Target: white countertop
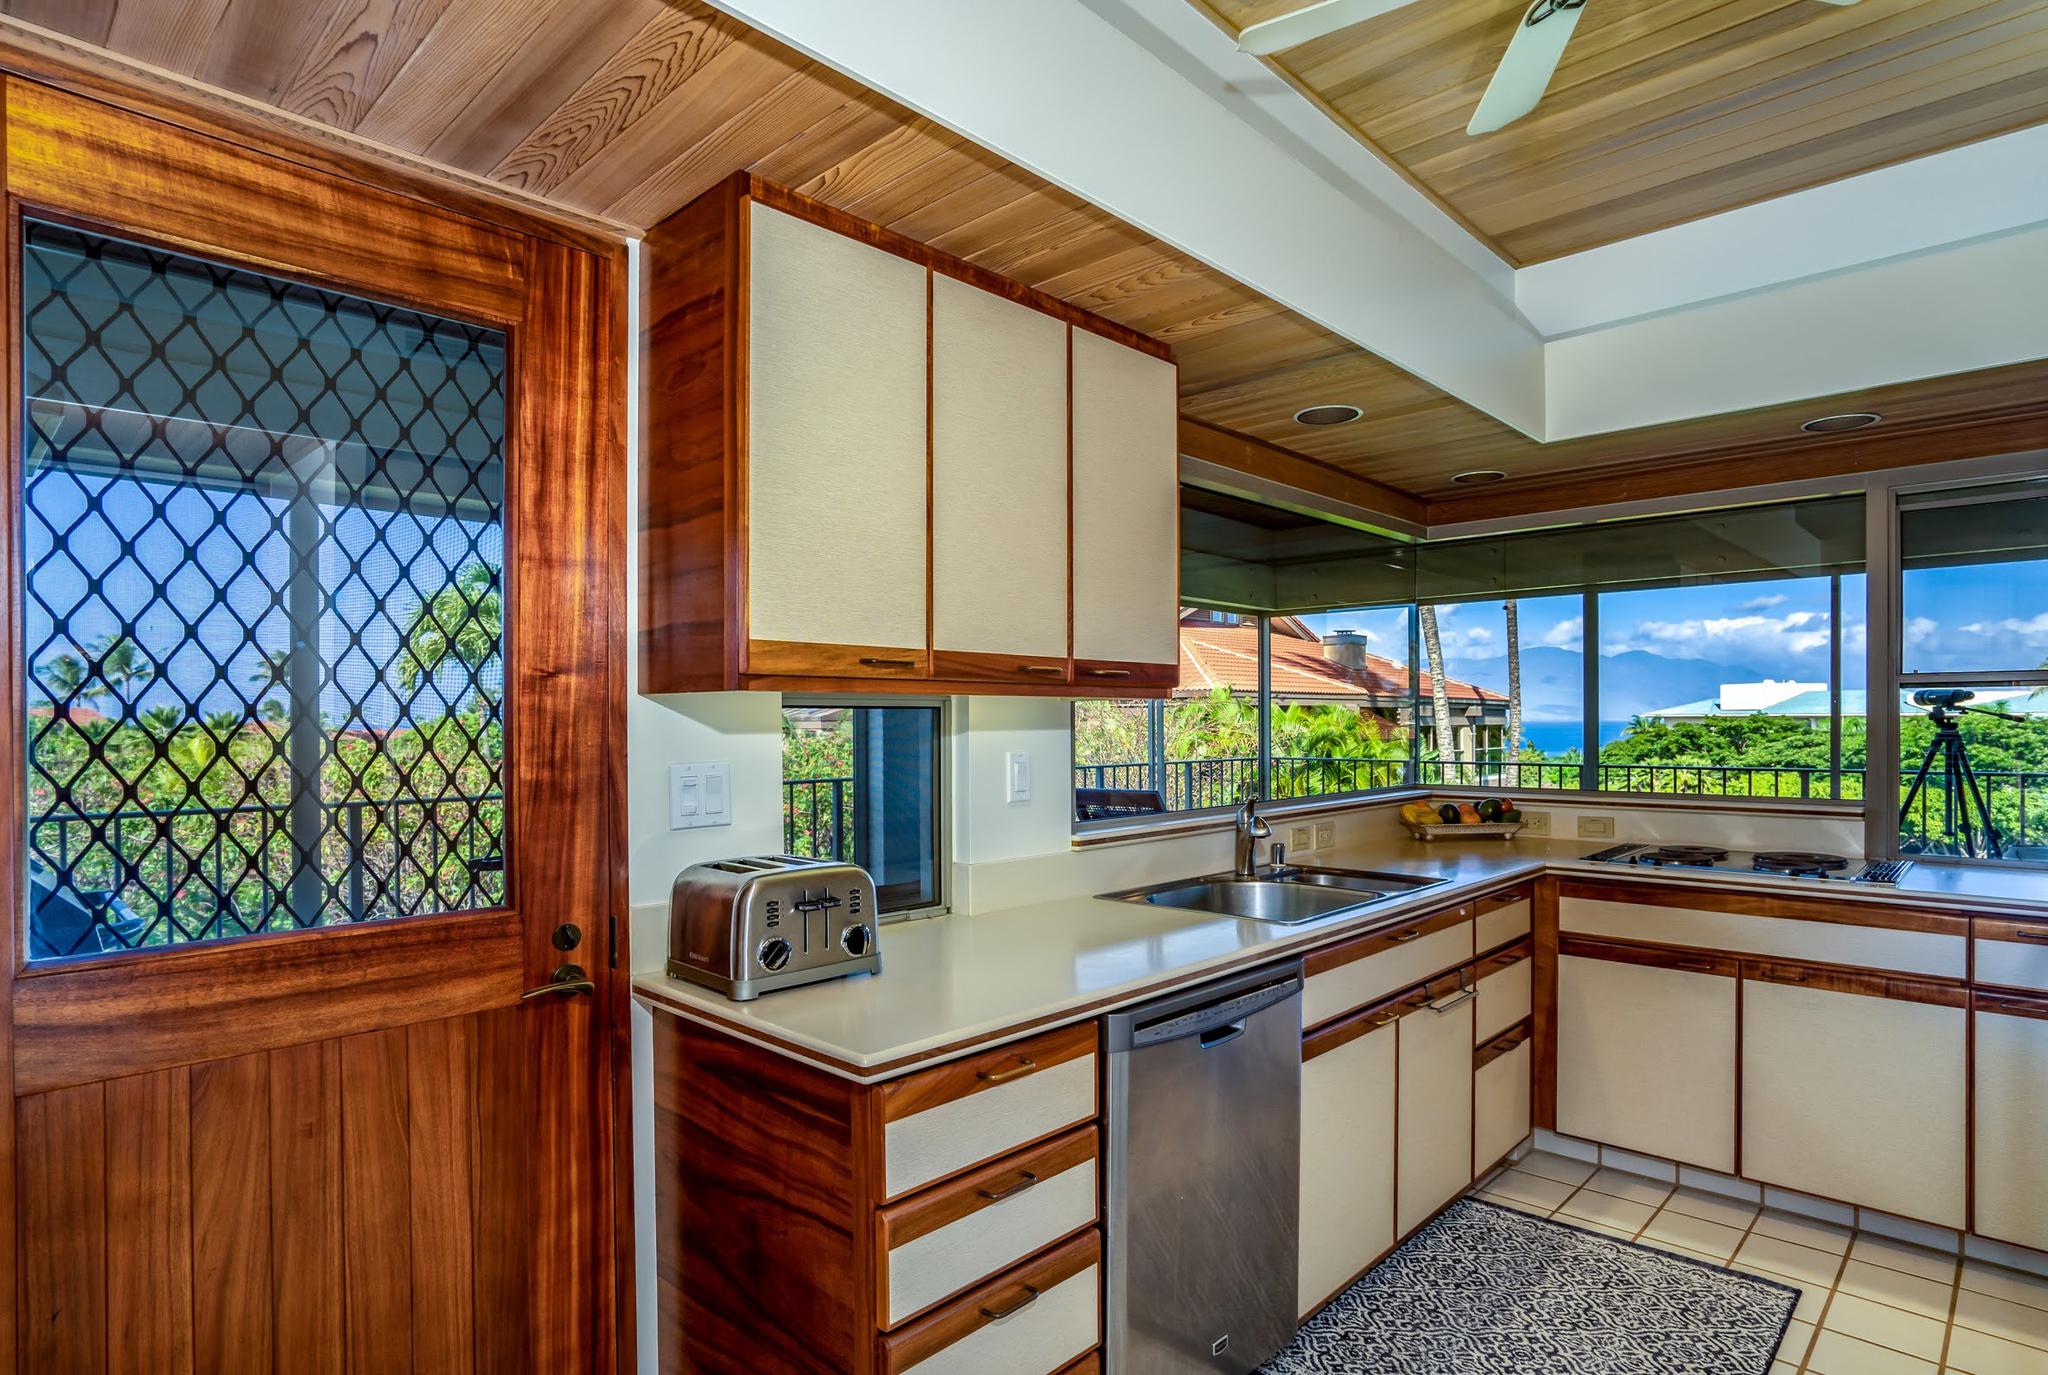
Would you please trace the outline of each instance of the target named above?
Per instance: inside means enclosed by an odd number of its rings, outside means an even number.
[[[1675,871],[1620,870],[1581,859],[1611,843],[1518,838],[1510,843],[1414,841],[1390,836],[1383,842],[1316,853],[1308,862],[1321,866],[1386,870],[1446,880],[1355,916],[1284,926],[1143,904],[1082,897],[890,925],[882,931],[883,974],[849,977],[736,1003],[708,989],[657,974],[636,977],[634,995],[655,1008],[705,1022],[851,1077],[879,1080],[987,1044],[1092,1016],[1222,972],[1294,954],[1546,872],[1571,872],[1647,881],[1710,883],[1849,900],[2048,910],[2048,874],[1917,863],[1897,888]]]

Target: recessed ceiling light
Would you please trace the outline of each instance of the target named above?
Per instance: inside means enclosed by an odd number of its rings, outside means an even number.
[[[1860,429],[1879,423],[1882,417],[1873,413],[1845,413],[1816,418],[1803,423],[1800,429],[1812,433],[1834,433]]]
[[[1473,470],[1456,474],[1450,479],[1454,484],[1465,485],[1481,485],[1501,481],[1508,475],[1501,470]]]
[[[1362,414],[1361,408],[1346,404],[1324,404],[1308,407],[1297,412],[1294,417],[1297,423],[1313,426],[1329,426],[1349,423],[1360,418]]]

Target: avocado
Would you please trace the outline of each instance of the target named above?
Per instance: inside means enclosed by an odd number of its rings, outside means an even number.
[[[1477,805],[1477,811],[1480,818],[1483,822],[1492,823],[1500,821],[1506,809],[1500,800],[1489,798],[1480,801]]]
[[[1459,820],[1459,811],[1455,804],[1446,803],[1437,808],[1437,815],[1444,824],[1457,824]]]

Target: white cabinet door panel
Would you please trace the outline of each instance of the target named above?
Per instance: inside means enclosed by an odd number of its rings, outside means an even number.
[[[1350,1281],[1393,1244],[1394,1235],[1394,1189],[1396,1030],[1391,1023],[1303,1063],[1302,1098],[1299,1311],[1304,1316]]]
[[[1084,330],[1071,330],[1073,375],[1073,536],[1074,654],[1078,659],[1169,664],[1178,662],[1178,468],[1176,371],[1173,365]]]
[[[1062,657],[1067,653],[1068,542],[1066,325],[1054,318],[942,275],[932,281],[932,412],[933,648],[944,651]]]
[[[1737,980],[1731,977],[1565,954],[1558,959],[1558,1132],[1728,1173],[1734,1170]]]
[[[1407,1013],[1398,1021],[1397,1150],[1396,1218],[1398,1234],[1405,1235],[1468,1186],[1472,1179],[1473,999],[1467,995],[1441,1012],[1428,1006]]]
[[[1761,1181],[1952,1228],[1964,1225],[1967,1066],[1965,1009],[1899,999],[1745,979],[1743,989],[1743,1174]]]
[[[2048,1004],[2041,1012],[2031,1016],[1980,1011],[1975,1014],[1975,1230],[1985,1236],[2048,1251]]]
[[[758,203],[749,204],[746,472],[748,635],[754,640],[919,648],[926,646],[927,414],[927,269]]]

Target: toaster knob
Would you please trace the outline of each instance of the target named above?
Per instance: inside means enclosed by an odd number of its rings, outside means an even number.
[[[761,944],[757,952],[757,958],[762,967],[771,972],[780,971],[788,965],[792,955],[792,947],[788,940],[777,937],[768,939]]]
[[[873,933],[870,927],[862,922],[846,926],[840,938],[843,949],[850,956],[861,957],[870,952],[873,947]]]

